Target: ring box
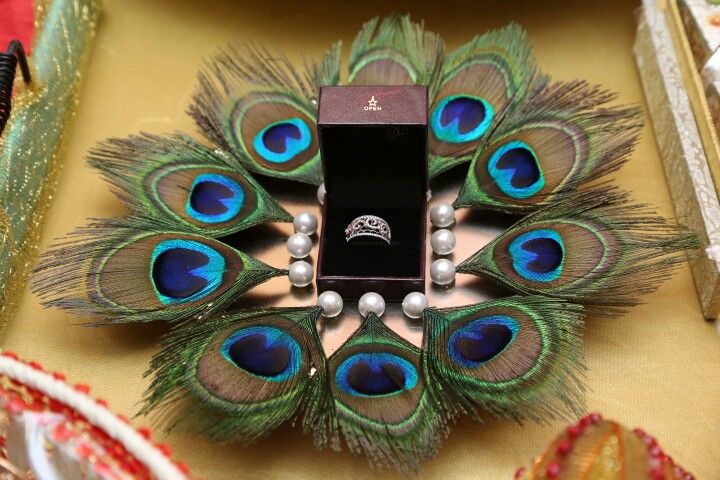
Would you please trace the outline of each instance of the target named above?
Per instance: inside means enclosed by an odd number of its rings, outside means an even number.
[[[326,192],[318,260],[317,287],[319,292],[333,289],[346,299],[355,299],[370,291],[381,294],[387,300],[401,300],[409,292],[425,290],[425,277],[427,202],[427,88],[422,86],[327,86],[320,89],[318,116],[318,132]],[[374,215],[386,220],[391,230],[391,244],[380,238],[360,237],[347,241],[345,230],[354,219],[363,215]]]

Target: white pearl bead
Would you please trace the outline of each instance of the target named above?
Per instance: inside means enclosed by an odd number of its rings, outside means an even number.
[[[307,234],[301,233],[295,233],[289,237],[286,244],[289,254],[294,258],[299,259],[306,258],[310,254],[312,247],[312,240]]]
[[[412,292],[405,297],[402,303],[402,308],[405,315],[413,319],[421,318],[423,311],[430,305],[426,296],[420,292]]]
[[[309,235],[313,235],[316,231],[318,226],[318,222],[317,218],[314,214],[307,212],[301,212],[294,217],[293,223],[294,229],[296,233],[303,233]]]
[[[446,259],[438,259],[431,264],[430,271],[430,275],[433,282],[439,285],[447,285],[453,282],[455,278],[456,270],[455,265],[450,261]]]
[[[305,261],[298,261],[293,263],[289,267],[289,279],[293,286],[300,287],[308,286],[312,282],[314,273],[312,265]]]
[[[319,295],[317,303],[323,310],[323,316],[331,318],[340,314],[343,308],[343,299],[337,292],[331,291],[326,291]]]
[[[451,204],[439,203],[432,207],[430,211],[430,218],[432,223],[435,227],[444,228],[448,227],[454,223],[455,223],[455,211]]]
[[[434,252],[439,255],[447,255],[453,252],[456,244],[455,234],[449,230],[445,229],[441,229],[434,232],[431,237],[431,246]]]
[[[360,312],[363,317],[367,317],[369,313],[374,313],[379,317],[385,312],[385,302],[382,296],[374,292],[368,292],[359,299],[358,307]]]
[[[326,189],[324,183],[321,183],[317,190],[317,199],[320,204],[323,206],[326,193]]]

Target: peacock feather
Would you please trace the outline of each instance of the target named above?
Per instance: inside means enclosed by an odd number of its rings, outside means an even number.
[[[559,416],[571,416],[583,411],[583,392],[578,375],[583,368],[581,348],[582,344],[582,307],[562,300],[538,296],[514,296],[475,305],[446,309],[427,309],[424,313],[424,368],[433,392],[450,417],[462,412],[476,416],[480,411],[515,420],[531,419],[538,421]]]
[[[464,184],[454,204],[455,208],[467,207],[492,209],[515,213],[528,212],[556,202],[576,190],[578,186],[597,179],[621,167],[635,146],[641,125],[639,107],[610,107],[605,104],[615,99],[617,95],[582,81],[552,83],[528,97],[505,117],[499,126],[481,142],[471,164]]]
[[[470,160],[482,139],[489,135],[507,113],[524,100],[529,93],[543,85],[546,80],[537,70],[531,43],[525,31],[515,23],[503,28],[480,35],[448,55],[443,65],[441,80],[429,113],[429,173],[431,178],[455,166]]]
[[[232,46],[218,53],[199,76],[199,87],[189,111],[203,134],[217,146],[246,168],[258,174],[313,184],[320,184],[322,177],[316,124],[318,86],[337,83],[339,79],[340,43],[331,48],[319,63],[307,65],[304,72],[298,72],[284,55],[256,47],[241,48]]]
[[[638,304],[642,296],[652,291],[670,275],[674,267],[685,260],[684,250],[698,247],[698,241],[695,235],[652,214],[647,206],[631,203],[628,195],[607,187],[583,192],[531,214],[519,221],[457,267],[458,272],[487,276],[519,293],[544,295],[591,306],[610,313]]]
[[[392,466],[404,473],[417,472],[421,461],[434,454],[451,421],[461,414],[539,421],[575,415],[583,405],[582,317],[586,311],[612,314],[640,302],[642,296],[657,287],[698,243],[696,237],[630,201],[628,195],[606,187],[580,190],[621,167],[636,144],[640,121],[636,107],[612,106],[616,95],[582,81],[551,83],[536,65],[530,40],[524,30],[516,24],[478,36],[446,56],[441,38],[404,15],[367,21],[355,39],[349,54],[348,83],[363,85],[421,84],[429,89],[429,173],[433,177],[463,163],[470,165],[455,206],[497,210],[526,216],[457,267],[457,272],[488,276],[519,294],[475,305],[424,311],[422,348],[413,345],[372,315],[327,359],[316,324],[322,311],[318,307],[243,309],[243,292],[286,271],[270,267],[226,244],[227,236],[265,222],[288,222],[291,216],[253,179],[253,174],[318,185],[322,178],[316,123],[318,86],[340,84],[340,43],[333,45],[321,60],[297,70],[286,56],[260,47],[229,47],[214,56],[203,69],[189,113],[212,146],[205,146],[182,134],[160,136],[145,134],[102,142],[89,157],[131,212],[127,217],[94,221],[50,249],[37,269],[34,286],[46,304],[100,317],[99,323],[164,320],[178,323],[164,340],[148,374],[154,376],[142,412],[158,411],[219,441],[255,442],[286,422],[300,422],[319,447],[346,448],[367,457],[373,466]]]
[[[380,20],[377,17],[365,23],[355,38],[350,51],[348,74],[348,82],[357,85],[428,85],[430,90],[429,94],[431,99],[442,68],[444,44],[441,38],[436,34],[425,30],[423,24],[412,22],[409,15],[393,15]]]
[[[376,466],[393,466],[404,472],[417,470],[421,459],[434,455],[439,445],[439,433],[444,427],[444,421],[436,409],[428,390],[421,362],[421,351],[383,324],[377,316],[371,313],[359,328],[328,360],[328,376],[335,408],[333,425],[337,425],[335,435],[341,434],[350,451],[367,455]]]
[[[45,305],[69,309],[82,314],[98,316],[112,323],[145,322],[158,320],[175,321],[206,315],[225,308],[236,300],[237,296],[273,277],[284,275],[287,271],[273,268],[219,241],[200,235],[183,232],[154,230],[146,221],[130,218],[100,220],[76,231],[69,240],[50,249],[36,269],[35,290],[43,298]]]
[[[215,237],[228,235],[265,222],[291,222],[292,218],[243,168],[227,160],[224,156],[184,135],[165,137],[144,134],[122,139],[108,139],[90,152],[90,164],[100,171],[119,197],[135,214],[166,227]]]
[[[323,418],[332,406],[326,396],[326,361],[315,325],[321,310],[316,307],[250,310],[231,313],[202,322],[189,323],[178,328],[166,337],[163,343],[164,350],[153,359],[148,374],[154,377],[147,393],[142,413],[148,413],[162,407],[181,405],[173,424],[189,423],[193,429],[219,441],[235,440],[250,444],[266,436],[284,422],[297,418],[303,412],[305,427],[316,429],[319,443],[323,443]]]

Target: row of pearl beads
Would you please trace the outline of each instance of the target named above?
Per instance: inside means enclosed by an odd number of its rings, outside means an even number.
[[[302,212],[294,217],[293,224],[295,233],[289,237],[286,244],[289,254],[296,259],[302,259],[307,257],[310,253],[312,249],[312,240],[310,236],[316,233],[318,226],[318,222],[317,218],[314,214],[307,212]],[[289,278],[292,285],[300,288],[308,286],[312,281],[314,277],[314,271],[312,265],[306,261],[300,260],[292,263],[289,267]]]
[[[448,255],[452,253],[456,245],[456,241],[454,233],[446,227],[452,226],[455,222],[455,211],[451,204],[441,203],[434,206],[430,209],[430,220],[433,226],[440,228],[431,235],[431,246],[434,252],[439,255]]]
[[[431,246],[434,252],[439,255],[447,255],[453,252],[456,244],[456,238],[452,231],[446,228],[455,224],[456,220],[454,207],[451,204],[441,203],[434,206],[430,209],[430,218],[432,225],[440,229],[431,234]],[[453,262],[447,259],[438,259],[433,262],[430,267],[430,275],[431,279],[435,284],[443,286],[450,285],[454,282],[456,273],[456,268]]]
[[[359,299],[358,308],[362,316],[366,317],[371,313],[381,317],[384,314],[386,306],[385,301],[382,296],[374,292],[368,292]],[[421,318],[423,312],[429,305],[426,295],[419,292],[412,292],[405,297],[402,303],[402,308],[405,315],[413,319]],[[317,304],[322,308],[324,317],[333,318],[340,314],[344,305],[342,297],[336,292],[332,291],[326,291],[318,296]]]
[[[317,218],[314,214],[307,212],[302,212],[294,217],[293,224],[295,233],[289,237],[286,244],[288,252],[293,258],[300,259],[306,258],[310,253],[312,249],[312,240],[310,236],[315,234],[318,226],[318,222]]]

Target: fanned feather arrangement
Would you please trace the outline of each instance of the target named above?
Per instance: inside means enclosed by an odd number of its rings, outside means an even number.
[[[423,313],[424,337],[419,349],[394,332],[372,313],[340,348],[327,358],[316,326],[322,312],[319,307],[242,310],[242,292],[285,271],[264,264],[223,243],[224,237],[266,222],[288,222],[291,218],[252,176],[259,175],[319,185],[322,175],[315,120],[318,86],[340,83],[340,43],[330,48],[324,57],[297,70],[284,55],[258,47],[230,47],[213,57],[199,75],[199,87],[188,112],[212,146],[206,146],[182,134],[163,136],[144,134],[103,142],[90,152],[90,164],[101,172],[131,213],[125,218],[94,221],[48,251],[36,271],[35,288],[47,304],[94,316],[96,323],[164,321],[180,322],[167,336],[148,373],[153,377],[142,413],[157,411],[172,425],[184,424],[219,441],[256,442],[285,422],[297,422],[322,446],[365,454],[373,466],[392,466],[403,472],[418,471],[422,460],[434,455],[450,424],[461,414],[480,419],[485,414],[520,421],[575,417],[583,408],[582,320],[586,312],[612,314],[636,304],[666,278],[698,240],[691,234],[629,201],[629,195],[595,183],[622,166],[634,148],[641,122],[639,108],[612,105],[616,95],[582,81],[552,82],[538,69],[526,31],[514,24],[479,36],[448,54],[440,37],[404,15],[366,22],[351,47],[347,82],[355,84],[420,84],[429,86],[429,170],[432,177],[464,164],[468,172],[455,206],[503,211],[526,216],[458,266],[458,271],[492,278],[518,294],[488,302],[448,309],[427,308]]]

